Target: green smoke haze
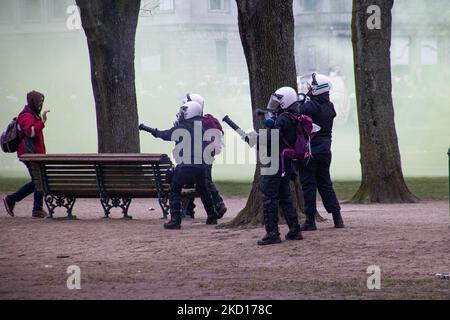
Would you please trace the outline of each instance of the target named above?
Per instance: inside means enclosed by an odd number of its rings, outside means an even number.
[[[221,118],[227,114],[244,129],[251,130],[251,112],[247,70],[237,28],[237,15],[234,1],[224,2],[227,6],[216,12],[210,1],[176,1],[164,1],[161,10],[143,11],[139,23],[136,40],[136,87],[140,122],[162,129],[170,128],[178,110],[180,97],[189,92],[204,95],[206,112]],[[37,89],[46,95],[44,109],[51,109],[45,131],[47,153],[96,153],[97,149],[95,108],[90,79],[90,66],[85,36],[82,29],[69,30],[66,24],[71,15],[65,11],[74,1],[18,1],[0,0],[0,129],[5,128],[9,122],[24,107],[26,92]],[[406,176],[446,176],[448,168],[447,151],[450,146],[450,92],[447,88],[450,82],[450,2],[397,0],[395,4],[391,54],[393,91],[396,126],[401,152],[403,169]],[[307,1],[295,1],[297,74],[313,70],[332,75],[335,91],[332,95],[339,115],[334,126],[332,176],[341,179],[360,178],[359,151],[359,140],[354,90],[352,46],[349,36],[351,1],[318,1],[319,5],[313,13],[304,12]],[[240,164],[218,164],[213,171],[218,180],[251,180],[255,166]],[[26,174],[25,168],[16,160],[15,154],[0,153],[0,176],[17,176]],[[141,152],[171,153],[173,145],[156,139],[141,132]],[[234,146],[236,152],[249,152],[233,132],[227,132],[225,154]],[[341,21],[331,28],[320,24],[322,20],[333,21]],[[328,17],[308,24],[307,20],[316,14]],[[143,6],[150,6],[158,1],[143,1]]]

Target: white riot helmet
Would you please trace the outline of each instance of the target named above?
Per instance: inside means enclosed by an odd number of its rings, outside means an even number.
[[[312,95],[315,96],[331,91],[332,85],[330,78],[324,75],[316,73],[312,73],[311,77],[309,77],[306,81],[310,90]]]
[[[188,93],[183,97],[182,102],[182,104],[185,104],[187,102],[193,101],[198,103],[202,108],[203,110],[204,106],[204,99],[201,95],[193,93],[192,94]]]
[[[203,109],[200,104],[194,101],[190,101],[185,103],[180,107],[180,111],[177,115],[177,119],[178,121],[187,120],[198,116],[202,116],[203,112]]]
[[[297,93],[294,88],[288,87],[283,87],[278,89],[275,93],[273,93],[270,99],[268,104],[267,109],[274,111],[278,110],[278,108],[280,108],[284,110],[288,109],[291,105],[297,101],[298,101],[298,97]]]

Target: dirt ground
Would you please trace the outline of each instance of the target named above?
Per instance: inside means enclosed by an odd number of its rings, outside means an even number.
[[[184,220],[181,231],[163,230],[161,212],[155,200],[133,200],[130,211],[134,218],[130,221],[121,220],[119,211],[109,220],[102,219],[102,210],[98,200],[79,199],[75,206],[78,221],[38,220],[30,218],[31,197],[16,205],[16,218],[8,217],[2,205],[0,211],[0,299],[394,299],[450,299],[450,281],[435,278],[435,273],[450,273],[450,234],[447,202],[425,202],[407,205],[343,205],[343,216],[348,227],[342,230],[334,229],[331,220],[319,224],[316,232],[304,233],[305,240],[258,248],[255,241],[265,234],[262,227],[247,229],[218,229],[205,224],[205,212],[199,212],[196,220]],[[78,265],[81,271],[81,290],[67,290],[67,268],[71,265]],[[369,276],[366,272],[369,265],[378,265],[381,271],[381,289],[369,290],[366,283]],[[223,220],[229,221],[244,204],[245,198],[226,198],[229,209]],[[280,228],[283,235],[288,231],[285,225]],[[56,216],[64,216],[60,208]],[[154,207],[156,211],[148,211],[149,207]]]

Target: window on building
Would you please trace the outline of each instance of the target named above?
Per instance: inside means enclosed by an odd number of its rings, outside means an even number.
[[[0,3],[0,23],[7,23],[12,22],[12,18],[14,13],[13,10],[13,1],[15,0],[1,0]]]
[[[162,12],[166,12],[173,11],[174,9],[174,0],[160,0],[159,3],[159,11]]]
[[[212,11],[229,11],[229,7],[230,1],[228,0],[209,0],[209,10]]]
[[[309,72],[310,71],[316,71],[317,67],[316,62],[316,48],[313,46],[309,46],[307,49],[306,64]]]
[[[352,10],[352,0],[333,0],[329,2],[330,4],[330,12],[338,13],[351,12]]]
[[[437,40],[435,39],[426,39],[421,41],[421,64],[424,65],[434,65],[438,63],[438,53]]]
[[[448,48],[447,57],[447,61],[450,65],[450,38],[448,41],[448,46],[447,50]]]
[[[67,17],[67,9],[70,5],[74,5],[75,2],[71,0],[51,0],[47,2],[49,7],[48,9],[49,11],[49,16],[50,20],[57,21],[64,21]]]
[[[316,12],[318,7],[317,2],[317,0],[303,0],[303,11],[308,12]]]
[[[223,74],[227,73],[227,40],[221,40],[223,39],[219,40],[216,40],[216,61],[217,71],[219,74]]]
[[[22,21],[27,22],[38,22],[42,21],[42,1],[40,0],[22,0],[22,4],[21,13]]]
[[[398,65],[408,65],[410,62],[410,42],[409,38],[393,38],[392,40],[391,57],[391,61],[393,66]]]

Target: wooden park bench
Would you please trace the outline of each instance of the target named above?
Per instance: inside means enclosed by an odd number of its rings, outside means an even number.
[[[132,219],[128,214],[128,210],[133,198],[158,198],[165,219],[169,213],[169,196],[170,186],[166,181],[166,175],[173,165],[169,157],[165,154],[49,154],[45,155],[25,154],[19,160],[31,163],[33,179],[37,190],[44,192],[44,200],[49,211],[50,218],[53,218],[56,207],[64,207],[67,211],[67,219],[77,219],[71,213],[77,198],[99,198],[106,218],[108,218],[112,208],[122,208],[123,218]],[[183,197],[195,198],[195,189],[183,189]]]

